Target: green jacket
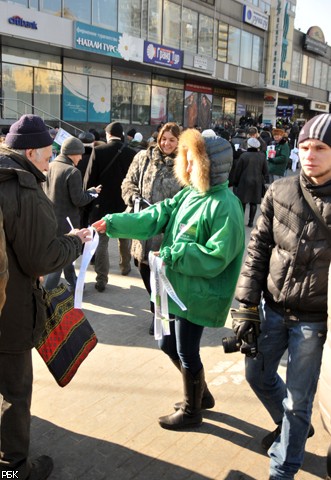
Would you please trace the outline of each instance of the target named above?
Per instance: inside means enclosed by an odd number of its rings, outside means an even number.
[[[287,166],[290,154],[290,148],[287,140],[282,139],[279,143],[275,145],[276,154],[274,158],[268,158],[268,169],[270,174],[281,176],[284,176]]]
[[[187,319],[195,324],[212,327],[222,327],[226,320],[240,271],[245,242],[245,238],[242,208],[238,199],[228,188],[228,182],[211,187],[204,195],[191,187],[186,187],[174,197],[151,206],[137,214],[124,213],[104,216],[107,226],[107,235],[116,238],[146,239],[164,231],[164,237],[160,250],[160,255],[166,265],[166,274],[178,296],[187,308],[184,312],[169,298],[169,312]]]

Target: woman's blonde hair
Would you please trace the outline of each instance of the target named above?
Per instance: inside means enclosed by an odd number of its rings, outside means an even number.
[[[175,162],[174,172],[177,179],[181,184],[186,186],[191,185],[199,191],[199,192],[204,193],[208,191],[210,187],[210,161],[206,151],[206,147],[204,139],[199,131],[193,128],[184,131],[180,137],[178,147],[178,153]],[[187,172],[187,150],[191,151],[193,159],[193,165],[191,174]]]

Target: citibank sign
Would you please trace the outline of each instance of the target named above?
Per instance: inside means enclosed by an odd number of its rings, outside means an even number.
[[[23,18],[17,15],[8,18],[8,23],[14,25],[21,27],[28,28],[35,30],[37,30],[38,29],[37,24],[34,20],[33,22],[29,21],[23,20]]]

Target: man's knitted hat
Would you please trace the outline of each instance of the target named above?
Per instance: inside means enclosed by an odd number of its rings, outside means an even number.
[[[310,120],[304,125],[299,134],[298,139],[298,144],[308,139],[317,139],[331,147],[331,114],[322,114],[316,116]]]
[[[132,128],[129,130],[128,130],[126,135],[131,137],[133,138],[137,132],[136,129]]]
[[[248,147],[257,149],[260,148],[260,144],[261,145],[258,139],[254,138],[255,137],[250,137],[247,141],[247,145]]]
[[[5,144],[10,148],[19,150],[43,148],[53,144],[53,140],[49,132],[49,130],[42,119],[36,115],[29,114],[21,116],[19,120],[12,124],[5,138]]]
[[[110,134],[109,135],[123,139],[124,139],[124,136],[122,124],[119,122],[111,122],[105,129],[106,133]]]
[[[71,136],[71,137],[66,138],[63,142],[61,146],[61,153],[64,155],[80,155],[84,153],[85,149],[84,145],[81,140],[75,137]]]

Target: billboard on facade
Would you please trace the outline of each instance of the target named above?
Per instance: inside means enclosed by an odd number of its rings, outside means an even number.
[[[144,41],[144,53],[143,62],[147,63],[159,65],[175,69],[182,69],[183,57],[182,51],[171,47],[169,47],[154,43],[155,42]]]

